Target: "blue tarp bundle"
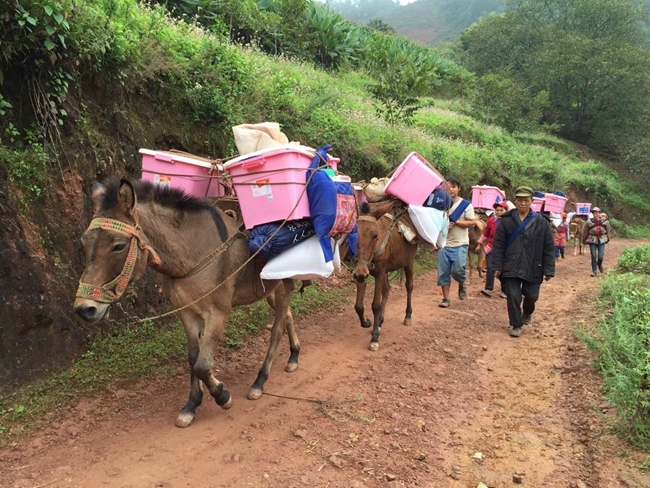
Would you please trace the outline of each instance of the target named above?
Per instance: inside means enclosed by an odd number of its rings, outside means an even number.
[[[248,244],[251,255],[256,252],[261,248],[263,249],[257,256],[264,259],[270,259],[299,243],[311,236],[315,234],[314,226],[310,219],[301,219],[287,222],[283,228],[278,231],[276,235],[273,235],[281,225],[281,222],[268,223],[256,226],[252,229],[248,237]],[[267,241],[273,236],[274,237],[268,242]]]
[[[545,196],[544,192],[537,190],[535,190],[534,193],[534,197],[541,198],[545,198]]]
[[[328,162],[327,150],[331,148],[330,144],[316,150],[316,154],[306,175],[307,189],[311,218],[325,258],[325,263],[333,260],[333,251],[329,236],[342,224],[350,229],[344,233],[349,233],[348,243],[351,255],[356,254],[357,235],[356,218],[356,210],[353,189],[351,183],[343,182],[336,182],[324,171],[319,168]],[[345,223],[342,220],[348,219]]]
[[[555,195],[560,196],[566,198],[566,194],[562,191],[561,190],[557,190],[552,193]]]

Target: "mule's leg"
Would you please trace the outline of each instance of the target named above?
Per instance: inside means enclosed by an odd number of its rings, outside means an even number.
[[[205,327],[199,343],[199,355],[193,369],[197,377],[207,386],[208,390],[218,405],[225,409],[232,407],[232,400],[229,391],[224,388],[224,384],[213,376],[212,372],[212,368],[214,360],[214,355],[218,340],[222,336],[229,310],[223,310],[214,306],[205,317]]]
[[[574,237],[574,257],[577,256],[578,252],[579,240]],[[580,249],[580,254],[582,254],[582,249]],[[580,248],[582,247],[581,245]]]
[[[355,310],[360,320],[361,327],[365,328],[369,328],[372,324],[369,318],[365,317],[364,303],[364,299],[366,290],[367,280],[365,282],[356,282],[357,290],[357,295],[355,305]]]
[[[294,372],[298,366],[298,359],[300,351],[300,344],[296,333],[295,326],[290,307],[289,308],[285,320],[285,326],[289,340],[290,352],[290,357],[285,369],[286,372]]]
[[[266,357],[254,383],[249,391],[248,398],[252,400],[259,399],[263,393],[263,387],[268,378],[271,367],[276,353],[277,347],[285,329],[285,322],[289,313],[290,303],[290,299],[294,286],[294,280],[286,279],[277,288],[275,293],[276,303],[273,326],[271,330],[271,335],[270,342]]]
[[[407,302],[404,323],[404,325],[409,326],[413,323],[411,322],[412,310],[412,302],[413,280],[413,262],[412,262],[404,268],[405,274],[405,286],[407,293]]]
[[[468,260],[467,266],[469,271],[465,283],[466,286],[470,284],[471,284],[471,280],[473,271],[473,254],[472,252],[468,252],[467,260]]]
[[[178,414],[175,425],[182,428],[187,427],[191,424],[194,419],[196,412],[196,408],[202,403],[203,393],[201,382],[195,373],[194,369],[199,353],[199,335],[203,325],[203,320],[201,316],[187,311],[180,311],[179,315],[183,324],[187,339],[188,347],[188,359],[190,370],[191,387],[188,401]]]
[[[383,313],[382,304],[386,304],[383,300],[384,293],[388,294],[388,291],[384,291],[384,287],[388,287],[388,275],[382,270],[374,269],[378,272],[375,275],[375,284],[372,307],[374,321],[369,350],[376,351],[379,349],[379,337],[383,320]]]

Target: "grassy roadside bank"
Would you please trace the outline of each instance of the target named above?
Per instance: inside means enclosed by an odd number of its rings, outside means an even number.
[[[603,389],[609,401],[615,405],[617,416],[612,427],[631,443],[650,453],[650,243],[639,246],[626,248],[619,257],[615,271],[608,272],[601,289],[598,305],[603,314],[602,319],[591,327],[579,330],[578,334],[587,344],[596,357],[594,364],[604,379]]]

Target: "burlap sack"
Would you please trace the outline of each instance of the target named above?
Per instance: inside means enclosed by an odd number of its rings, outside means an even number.
[[[286,146],[289,142],[287,137],[280,130],[279,124],[274,122],[265,122],[258,124],[243,124],[232,128],[239,154],[242,155],[269,148],[275,147]]]
[[[363,190],[366,196],[367,202],[377,202],[388,199],[388,197],[385,192],[385,188],[389,180],[390,179],[386,177],[380,178],[372,177],[371,182],[366,185]]]

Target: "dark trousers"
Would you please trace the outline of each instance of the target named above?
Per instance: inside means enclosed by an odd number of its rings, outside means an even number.
[[[562,259],[564,259],[565,255],[565,246],[555,246],[555,257],[556,259],[560,258],[561,255]]]
[[[593,244],[589,243],[590,249],[592,269],[594,276],[602,266],[603,260],[604,258],[605,244]]]
[[[494,289],[495,279],[494,271],[491,260],[492,255],[491,253],[486,255],[486,259],[487,267],[485,285],[485,290],[491,291]],[[502,284],[501,291],[506,292]]]
[[[509,322],[512,327],[522,327],[523,323],[522,310],[522,295],[523,297],[523,314],[532,315],[535,310],[535,304],[539,296],[540,287],[540,283],[533,283],[517,278],[502,278],[502,285],[507,296],[507,306],[509,318]]]

